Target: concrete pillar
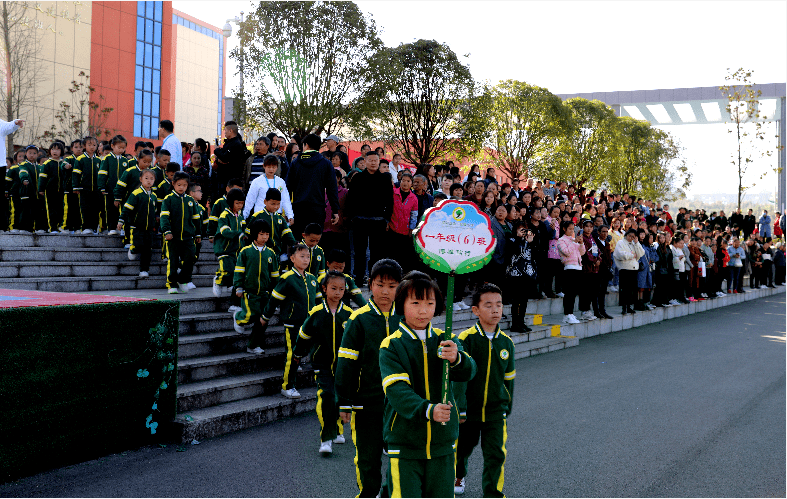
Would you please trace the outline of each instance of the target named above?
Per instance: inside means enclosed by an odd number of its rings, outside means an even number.
[[[776,202],[777,211],[783,214],[785,213],[787,199],[785,190],[787,189],[787,149],[785,146],[785,124],[787,116],[787,109],[785,105],[785,97],[780,97],[780,110],[778,130],[779,138],[778,143],[780,147],[778,154],[778,165],[780,168],[777,178],[778,180]]]

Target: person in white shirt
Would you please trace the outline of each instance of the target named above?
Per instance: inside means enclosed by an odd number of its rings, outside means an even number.
[[[181,171],[183,170],[182,149],[181,143],[174,134],[174,124],[169,120],[161,120],[159,128],[159,136],[163,139],[162,148],[170,151],[171,159],[170,161],[178,164]]]
[[[269,189],[278,189],[281,193],[281,204],[277,213],[283,213],[287,220],[289,225],[292,226],[294,219],[294,215],[291,203],[290,195],[283,179],[275,175],[280,163],[275,156],[270,155],[265,157],[263,165],[265,174],[258,177],[252,181],[245,202],[243,212],[243,216],[247,219],[250,214],[260,210],[264,207],[266,195]]]

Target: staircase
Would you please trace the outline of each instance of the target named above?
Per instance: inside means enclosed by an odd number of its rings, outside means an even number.
[[[285,342],[282,328],[274,317],[267,330],[263,355],[246,354],[247,335],[234,332],[228,298],[215,298],[210,287],[217,263],[210,244],[204,242],[192,281],[199,287],[187,294],[167,295],[165,288],[165,264],[160,259],[160,250],[154,249],[150,278],[138,278],[138,262],[129,262],[120,236],[68,235],[23,235],[0,233],[0,288],[99,294],[180,301],[180,322],[178,348],[178,413],[173,428],[173,440],[184,443],[220,435],[313,410],[316,405],[316,391],[311,366],[306,362],[298,375],[297,386],[302,397],[294,401],[280,396],[285,358]],[[532,332],[510,335],[516,346],[515,358],[519,359],[576,346],[581,338],[618,331],[783,291],[785,287],[737,295],[621,317],[613,307],[618,301],[615,293],[607,295],[607,308],[615,318],[572,325],[562,325],[562,299],[543,299],[529,301],[527,322]],[[457,334],[475,324],[475,318],[469,310],[453,314],[453,331]],[[504,307],[506,316],[500,325],[507,332],[510,325],[510,307]],[[432,322],[437,328],[443,328],[445,320],[443,315]]]

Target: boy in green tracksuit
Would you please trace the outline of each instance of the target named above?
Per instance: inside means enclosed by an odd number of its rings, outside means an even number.
[[[107,218],[106,223],[109,230],[109,235],[114,235],[120,233],[116,228],[120,211],[121,205],[120,201],[115,200],[114,192],[118,181],[124,172],[129,168],[128,161],[123,155],[127,145],[126,139],[122,135],[117,135],[111,139],[111,154],[106,155],[102,161],[100,169],[98,173],[98,185],[104,199],[105,210]]]
[[[190,179],[186,173],[178,172],[173,179],[174,192],[167,196],[163,201],[160,217],[160,226],[164,239],[167,243],[167,282],[168,294],[188,293],[187,283],[191,282],[193,266],[195,259],[195,242],[200,242],[201,236],[199,222],[199,214],[196,207],[198,203],[190,196],[186,194]]]
[[[354,311],[345,328],[337,363],[335,386],[342,419],[345,423],[350,422],[356,450],[355,462],[359,497],[374,497],[380,492],[382,483],[381,468],[384,445],[383,436],[383,413],[385,397],[380,377],[379,348],[383,340],[397,329],[400,317],[393,310],[395,291],[402,278],[402,270],[398,263],[390,259],[382,259],[373,266],[370,277],[370,289],[372,297],[368,304]]]
[[[271,290],[279,277],[279,267],[275,253],[265,245],[271,229],[265,221],[260,220],[253,223],[249,229],[251,244],[240,250],[234,270],[234,276],[233,285],[236,290],[236,297],[242,298],[240,310],[235,313],[234,328],[238,333],[245,333],[247,328],[251,323],[251,334],[247,348],[247,353],[258,354],[263,354],[265,350],[261,347],[264,330],[260,321],[263,311],[269,300]]]
[[[217,229],[218,223],[218,219],[221,213],[230,206],[227,201],[227,194],[233,189],[243,189],[242,181],[238,179],[231,179],[227,184],[224,196],[223,196],[214,202],[211,209],[208,226],[208,237],[212,243]],[[251,220],[247,220],[247,227],[251,222]]]
[[[139,187],[140,183],[140,175],[143,170],[150,169],[153,161],[153,155],[151,151],[143,149],[139,154],[134,165],[129,162],[129,166],[121,175],[117,182],[113,192],[115,201],[122,205],[126,200],[133,190]],[[154,193],[156,184],[154,179]]]
[[[336,249],[330,249],[326,255],[327,272],[333,270],[338,272],[345,276],[345,291],[342,302],[349,306],[351,300],[355,302],[358,307],[364,307],[367,303],[363,296],[361,291],[356,284],[353,278],[349,275],[344,273],[347,257],[344,251]],[[325,273],[322,277],[318,278],[318,283],[322,285],[325,275]]]
[[[175,173],[180,172],[180,167],[177,163],[171,162],[166,165],[165,178],[155,186],[155,191],[160,203],[164,201],[162,200],[173,191],[172,182]]]
[[[459,433],[459,420],[450,383],[448,383],[447,403],[441,403],[442,373],[444,361],[449,361],[449,377],[451,381],[469,381],[476,373],[475,361],[463,350],[462,344],[454,334],[450,340],[443,340],[441,330],[432,328],[431,321],[436,314],[441,314],[444,304],[438,284],[425,274],[415,271],[408,274],[397,289],[395,304],[404,317],[396,331],[382,342],[379,351],[380,372],[386,397],[383,432],[389,455],[388,486],[389,497],[453,497],[456,440]]]
[[[319,453],[324,454],[331,454],[333,443],[345,443],[343,432],[343,425],[335,398],[334,380],[335,376],[335,368],[345,323],[349,320],[352,310],[342,303],[345,289],[345,277],[340,272],[330,271],[325,276],[322,282],[323,303],[310,309],[309,316],[300,329],[294,354],[296,358],[300,359],[312,351],[312,363],[318,385],[317,400],[317,413],[321,428]]]
[[[502,291],[493,284],[485,284],[474,294],[472,310],[479,320],[476,324],[458,335],[466,351],[474,360],[478,368],[478,375],[468,383],[454,383],[460,420],[456,467],[455,493],[464,494],[468,460],[480,437],[484,460],[482,478],[483,497],[504,497],[503,491],[507,433],[506,421],[512,410],[515,373],[514,342],[498,327],[503,311]]]
[[[37,174],[36,163],[38,155],[38,148],[34,145],[30,145],[25,148],[25,160],[21,162],[15,167],[11,168],[10,173],[13,180],[12,193],[17,201],[14,208],[14,214],[16,218],[13,229],[18,229],[30,232],[34,232],[35,222],[35,213],[37,197]]]
[[[209,220],[206,209],[202,206],[201,202],[203,193],[202,192],[202,187],[198,184],[190,184],[188,192],[198,203],[198,208],[200,217],[199,221],[201,228],[201,233],[206,234]],[[201,249],[201,242],[196,245],[196,253],[195,258],[199,260]]]
[[[242,247],[241,241],[245,234],[245,222],[242,217],[244,198],[243,192],[239,189],[233,189],[227,195],[228,207],[219,215],[217,230],[213,242],[213,250],[218,259],[218,267],[213,282],[213,292],[216,297],[230,296],[233,284],[233,278],[238,250]],[[237,312],[240,308],[234,295],[229,312]]]
[[[306,272],[309,261],[309,255],[308,248],[302,244],[298,244],[288,249],[289,258],[293,264],[293,269],[285,273],[281,276],[271,294],[271,299],[263,311],[261,323],[265,327],[275,311],[277,305],[280,305],[280,318],[285,328],[285,337],[287,348],[287,356],[281,393],[288,398],[301,398],[295,387],[298,363],[293,354],[297,335],[310,310],[316,305],[317,299],[322,297],[316,281],[316,277]]]
[[[62,181],[64,196],[64,203],[63,226],[65,230],[72,231],[81,230],[81,213],[79,205],[79,197],[73,189],[73,168],[76,163],[76,159],[84,152],[84,143],[81,139],[77,139],[71,142],[71,154],[66,156],[62,165]]]
[[[310,254],[310,262],[308,271],[319,278],[326,273],[326,265],[324,253],[322,249],[319,245],[322,233],[322,225],[315,223],[309,223],[304,229],[302,242],[309,248]]]
[[[141,185],[133,191],[123,206],[121,214],[115,230],[119,230],[125,224],[129,229],[130,247],[128,251],[128,260],[135,260],[140,259],[140,270],[139,277],[147,277],[152,253],[152,243],[156,227],[157,209],[158,205],[156,196],[152,189],[156,174],[149,170],[142,170],[140,177]]]
[[[100,226],[106,219],[103,195],[99,189],[98,182],[98,173],[100,168],[101,160],[95,155],[98,143],[96,139],[92,137],[84,138],[85,146],[85,151],[77,160],[72,172],[72,182],[74,191],[79,194],[80,204],[80,210],[82,218],[82,233],[86,234],[100,230]]]
[[[297,244],[292,231],[283,215],[277,213],[281,203],[281,193],[278,189],[272,188],[266,192],[266,197],[264,203],[264,209],[254,213],[247,219],[247,226],[257,220],[265,220],[271,227],[271,234],[267,244],[278,256],[279,261],[283,263],[286,258],[288,248]],[[310,265],[311,263],[311,248],[310,250]],[[285,266],[280,263],[282,268]]]
[[[40,170],[38,177],[38,190],[40,198],[44,204],[45,220],[46,227],[38,227],[49,231],[57,231],[63,221],[64,201],[62,188],[63,184],[61,173],[65,171],[62,167],[64,147],[60,142],[55,142],[50,145],[49,152],[50,158],[45,161]]]

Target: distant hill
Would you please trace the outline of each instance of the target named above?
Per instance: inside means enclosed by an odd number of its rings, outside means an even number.
[[[714,211],[724,210],[726,214],[732,213],[737,207],[737,195],[734,193],[709,193],[705,194],[693,194],[688,196],[687,199],[678,199],[669,204],[674,211],[680,207],[686,207],[692,209],[705,209],[707,213]],[[744,195],[741,205],[742,210],[745,214],[750,207],[757,214],[761,213],[764,208],[773,214],[775,208],[775,197],[773,193],[765,192],[752,192]]]

